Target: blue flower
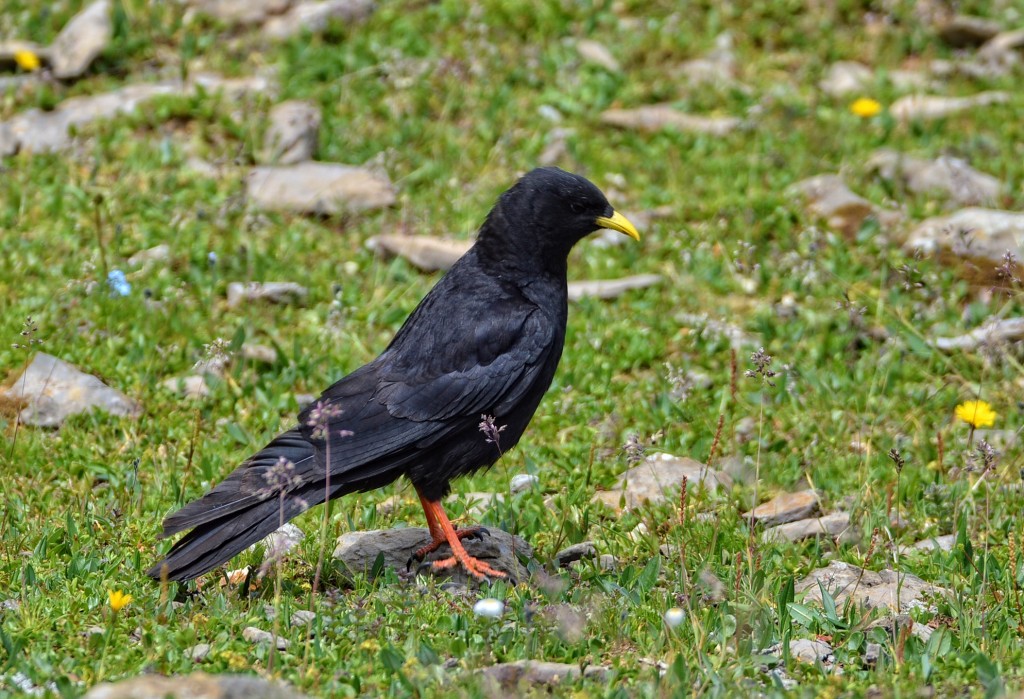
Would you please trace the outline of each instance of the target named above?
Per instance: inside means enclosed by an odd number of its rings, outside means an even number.
[[[129,296],[131,292],[131,285],[127,280],[125,275],[120,269],[115,269],[109,272],[107,279],[108,286],[110,287],[112,296]]]

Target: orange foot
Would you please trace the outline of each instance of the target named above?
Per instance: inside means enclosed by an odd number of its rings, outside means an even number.
[[[478,536],[487,531],[479,527],[472,527],[457,531],[449,520],[439,501],[430,501],[420,493],[420,498],[425,514],[432,539],[431,543],[421,548],[413,556],[421,561],[424,556],[440,547],[444,543],[450,545],[453,556],[427,564],[434,571],[446,570],[460,564],[476,580],[483,581],[489,577],[500,578],[507,578],[507,573],[498,570],[480,560],[470,556],[462,544],[461,539],[473,536]]]

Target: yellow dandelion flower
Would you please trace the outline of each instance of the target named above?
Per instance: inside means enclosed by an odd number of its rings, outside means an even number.
[[[35,71],[39,69],[41,64],[39,57],[33,51],[25,49],[19,49],[14,52],[14,60],[21,69],[27,71]]]
[[[997,415],[992,408],[991,405],[984,401],[967,401],[955,407],[955,416],[975,428],[981,428],[993,426]]]
[[[378,652],[380,649],[380,645],[376,639],[367,639],[360,644],[359,648],[364,651],[373,652]]]
[[[850,105],[850,111],[855,115],[864,118],[868,118],[876,116],[882,112],[882,104],[876,100],[869,98],[859,98]]]
[[[130,594],[126,594],[119,590],[109,590],[108,593],[110,608],[116,613],[120,611],[132,602],[133,598]]]

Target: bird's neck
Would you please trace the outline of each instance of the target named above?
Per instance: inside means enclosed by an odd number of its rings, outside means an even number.
[[[521,226],[505,217],[500,204],[494,207],[481,227],[475,247],[479,260],[496,274],[513,274],[522,278],[547,277],[564,282],[567,274],[567,260],[569,249],[563,249],[556,235],[545,236],[533,231],[529,234],[520,231]]]

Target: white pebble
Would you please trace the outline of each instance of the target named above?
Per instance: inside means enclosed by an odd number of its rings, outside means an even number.
[[[485,598],[478,601],[474,606],[473,610],[477,615],[489,618],[500,618],[504,611],[505,605],[503,601],[493,598]]]
[[[539,483],[539,479],[536,475],[528,474],[519,474],[511,478],[509,486],[510,490],[513,494],[519,493],[528,490]]]
[[[683,622],[685,618],[685,614],[683,609],[676,607],[674,607],[667,610],[664,614],[664,620],[668,627],[675,628]]]

